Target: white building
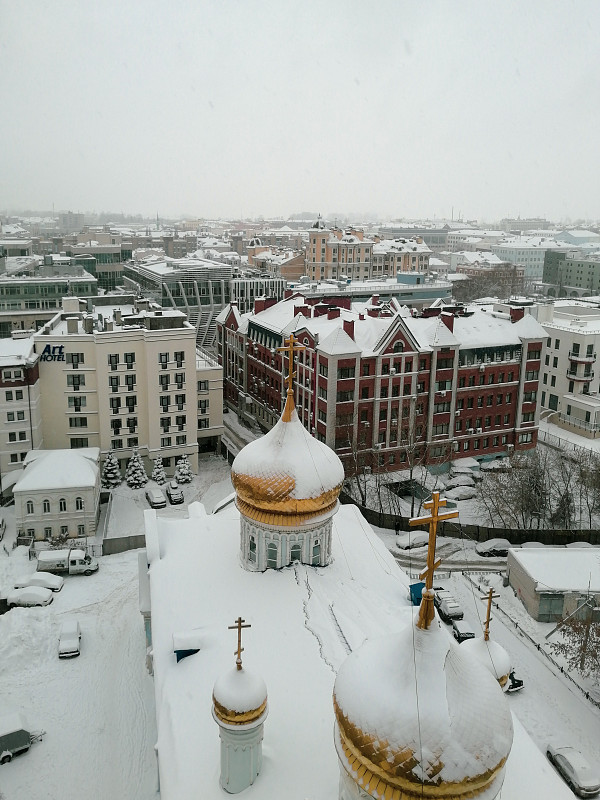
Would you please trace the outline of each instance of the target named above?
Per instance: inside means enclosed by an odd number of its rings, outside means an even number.
[[[525,281],[530,283],[543,280],[544,257],[548,249],[572,248],[572,245],[549,238],[524,236],[522,237],[510,237],[491,245],[490,250],[502,260],[525,267]]]
[[[100,489],[99,448],[93,447],[76,451],[66,450],[40,450],[29,453],[25,461],[23,474],[14,486],[15,512],[17,534],[37,540],[47,540],[66,535],[72,538],[86,537],[95,535],[100,505]]]
[[[173,473],[177,459],[185,454],[189,457],[193,471],[197,471],[197,376],[195,331],[182,312],[171,309],[150,308],[148,301],[138,301],[136,306],[105,297],[104,301],[114,305],[96,305],[88,312],[78,298],[65,298],[62,310],[34,336],[35,350],[39,358],[41,403],[45,434],[44,445],[48,448],[76,448],[99,447],[103,456],[112,449],[123,467],[136,447],[149,462],[161,456],[168,472]],[[216,431],[220,422],[217,412],[208,428]]]

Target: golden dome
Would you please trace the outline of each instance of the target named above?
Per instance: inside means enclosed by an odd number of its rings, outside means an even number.
[[[393,637],[367,641],[342,664],[335,682],[333,702],[336,720],[335,743],[340,761],[347,773],[368,796],[390,800],[428,798],[492,800],[500,790],[504,766],[512,744],[512,721],[509,709],[496,681],[478,662],[466,657],[461,650],[440,628],[439,620],[435,619],[428,630],[411,625]]]
[[[213,690],[213,701],[215,718],[228,725],[248,725],[257,720],[265,713],[267,706],[267,688],[261,677],[244,669],[234,668],[216,681]]]
[[[510,657],[507,652],[500,644],[493,640],[482,637],[477,637],[463,642],[461,646],[464,652],[472,656],[482,663],[496,679],[504,692],[509,687],[509,677],[511,670],[511,664]]]
[[[282,416],[276,425],[264,436],[246,445],[233,462],[231,473],[232,482],[237,495],[236,502],[238,508],[243,515],[259,522],[281,526],[296,526],[314,518],[325,515],[335,510],[344,478],[344,471],[340,460],[333,450],[310,435],[300,421],[294,406],[292,393],[288,392],[286,403]]]

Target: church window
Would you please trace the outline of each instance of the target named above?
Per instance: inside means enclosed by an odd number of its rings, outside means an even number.
[[[312,550],[312,565],[319,565],[320,562],[321,548],[319,540],[315,540]]]
[[[274,543],[269,543],[267,547],[267,568],[277,568],[277,545]]]
[[[256,542],[255,538],[251,535],[249,542],[249,561],[255,563],[256,561]]]
[[[301,561],[302,549],[300,544],[294,544],[291,548],[291,562],[297,561]]]

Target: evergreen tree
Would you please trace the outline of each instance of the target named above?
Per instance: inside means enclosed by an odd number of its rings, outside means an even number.
[[[148,478],[144,468],[143,463],[137,449],[134,449],[133,453],[128,463],[126,471],[126,479],[127,485],[131,488],[140,488],[146,485]]]
[[[107,456],[104,465],[101,481],[102,487],[106,489],[110,489],[120,485],[122,480],[117,459],[113,451],[110,451]]]
[[[167,479],[163,464],[162,457],[159,456],[154,462],[153,470],[151,475],[151,479],[160,485],[164,485],[167,481]]]
[[[183,484],[191,482],[193,477],[189,460],[185,453],[177,462],[177,466],[175,474],[175,478],[179,483]]]

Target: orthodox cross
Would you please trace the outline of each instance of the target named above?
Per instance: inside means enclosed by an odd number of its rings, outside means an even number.
[[[237,629],[238,633],[238,641],[237,650],[233,652],[236,656],[236,664],[237,670],[242,670],[242,663],[241,654],[244,649],[241,645],[241,632],[243,628],[248,628],[252,626],[249,624],[242,624],[246,621],[239,616],[234,625],[228,627],[228,629]]]
[[[500,596],[493,593],[493,589],[490,587],[488,594],[480,599],[487,600],[487,609],[486,618],[484,626],[484,640],[487,641],[489,640],[489,625],[491,621],[491,615],[492,599]]]
[[[297,344],[298,341],[292,333],[287,341],[284,338],[284,347],[277,348],[278,351],[287,351],[289,360],[288,369],[288,375],[285,379],[288,385],[288,393],[293,392],[292,383],[293,378],[295,375],[294,368],[294,353],[306,349],[305,346]]]
[[[446,499],[440,499],[439,492],[432,492],[432,500],[424,502],[424,508],[431,511],[430,516],[409,519],[409,526],[429,524],[429,536],[427,560],[427,565],[425,569],[420,575],[421,579],[425,578],[425,587],[423,591],[417,627],[427,629],[434,617],[433,588],[434,571],[441,565],[441,559],[436,561],[435,554],[437,527],[438,522],[458,518],[458,511],[452,511],[440,512],[439,508],[446,505]]]

